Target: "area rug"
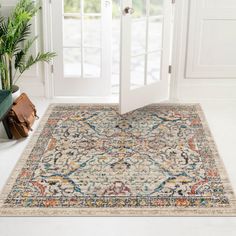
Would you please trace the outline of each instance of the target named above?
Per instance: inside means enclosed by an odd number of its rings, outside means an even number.
[[[236,215],[235,198],[222,163],[220,159],[200,106],[195,104],[183,105],[170,104],[152,105],[123,115],[119,114],[117,106],[111,105],[54,104],[49,107],[38,128],[11,175],[0,197],[0,216],[7,216],[202,216],[229,216]]]

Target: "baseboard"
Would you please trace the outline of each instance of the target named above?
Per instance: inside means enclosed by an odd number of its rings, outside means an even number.
[[[194,101],[192,100],[205,101],[236,101],[236,86],[234,85],[188,85],[184,84],[186,85],[179,85],[178,89],[177,96],[179,100],[187,100]]]
[[[74,97],[70,96],[66,97],[62,96],[57,96],[50,100],[53,103],[119,103],[119,98],[118,96],[100,97]]]

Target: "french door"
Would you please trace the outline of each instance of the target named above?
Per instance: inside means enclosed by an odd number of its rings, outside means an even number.
[[[54,96],[108,96],[110,93],[111,60],[111,32],[112,28],[111,24],[112,20],[112,5],[111,0],[52,0],[52,33],[53,49],[58,54],[54,61]]]
[[[115,65],[112,70],[112,51],[115,56],[120,54],[120,112],[125,113],[130,111],[155,102],[159,102],[168,99],[168,82],[169,75],[168,70],[170,59],[172,4],[170,0],[52,0],[52,30],[53,48],[58,54],[54,62],[54,94],[57,96],[109,96],[111,91],[111,85],[114,68],[117,68],[117,60]],[[121,36],[116,39],[118,46],[113,44],[113,52],[112,49],[112,25],[117,31],[121,31]],[[121,29],[117,26],[117,18],[112,20],[112,12],[116,11],[115,16],[120,15]]]
[[[170,0],[122,0],[122,7],[121,44],[121,65],[120,88],[120,111],[122,114],[152,103],[163,101],[168,99],[169,81],[169,68],[170,56],[171,34],[172,4]]]

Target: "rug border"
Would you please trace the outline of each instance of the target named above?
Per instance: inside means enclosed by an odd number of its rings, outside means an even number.
[[[194,106],[201,120],[204,129],[205,135],[209,143],[211,149],[225,189],[225,192],[231,203],[231,207],[226,209],[219,208],[209,209],[190,208],[186,209],[174,207],[175,208],[158,208],[160,209],[152,208],[52,208],[54,209],[48,208],[6,208],[2,207],[4,202],[12,188],[19,173],[27,160],[43,129],[52,111],[55,106],[106,106],[117,107],[117,104],[97,103],[90,104],[80,103],[54,103],[49,105],[45,113],[39,122],[39,124],[29,142],[21,155],[0,194],[0,217],[13,216],[38,216],[53,217],[62,216],[67,217],[74,216],[160,216],[191,216],[195,217],[202,216],[236,216],[236,198],[226,171],[223,161],[220,156],[215,142],[206,118],[200,104],[192,103],[170,103],[154,104],[150,106]]]

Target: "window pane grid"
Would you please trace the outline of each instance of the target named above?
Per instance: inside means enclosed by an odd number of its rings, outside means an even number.
[[[96,16],[101,17],[101,14],[99,13],[82,13],[84,14],[78,13],[64,13],[63,16],[68,17],[76,18],[79,17],[80,19],[81,15],[84,16]]]
[[[80,49],[82,47],[80,45],[76,46],[78,45],[64,45],[63,48],[66,48],[64,49],[69,48],[74,49],[72,48],[76,49]]]
[[[101,76],[98,66],[100,67],[101,55],[101,28],[99,22],[101,23],[101,0],[94,0],[97,2],[96,9],[91,5],[91,1],[87,0],[74,0],[73,4],[69,6],[69,1],[68,0],[64,0],[64,4],[68,4],[64,6],[64,13],[62,14],[64,21],[64,27],[72,27],[72,31],[64,28],[64,39],[63,46],[65,55],[65,64],[67,65],[65,69],[65,77],[70,77],[74,74],[78,78],[93,78]],[[65,19],[73,21],[71,22],[68,21],[65,26]],[[75,35],[73,35],[73,30],[78,33]],[[90,38],[91,34],[97,34],[94,36]],[[92,38],[96,38],[93,40],[88,40]],[[71,72],[68,69],[73,68]],[[96,60],[92,59],[96,56]],[[75,24],[73,26],[69,23]],[[86,40],[87,44],[84,44]],[[64,50],[70,50],[70,54],[69,51]],[[73,49],[75,50],[73,53]],[[77,67],[77,71],[75,70]],[[92,29],[95,28],[96,30]]]
[[[162,52],[164,50],[162,48],[157,50],[152,50],[142,53],[132,55],[131,57],[137,57],[146,55],[152,53]]]
[[[133,2],[133,8],[137,11],[132,16],[132,37],[131,60],[131,89],[137,88],[141,86],[145,86],[157,81],[160,79],[160,70],[161,58],[163,49],[162,40],[162,27],[164,15],[163,14],[163,0],[148,0],[144,1],[138,0]],[[137,68],[142,67],[144,68]]]
[[[149,14],[148,18],[151,20],[155,19],[158,20],[158,19],[161,20],[165,17],[163,15],[151,16]],[[142,17],[132,19],[133,22],[146,21],[147,16],[146,18],[146,16]]]

